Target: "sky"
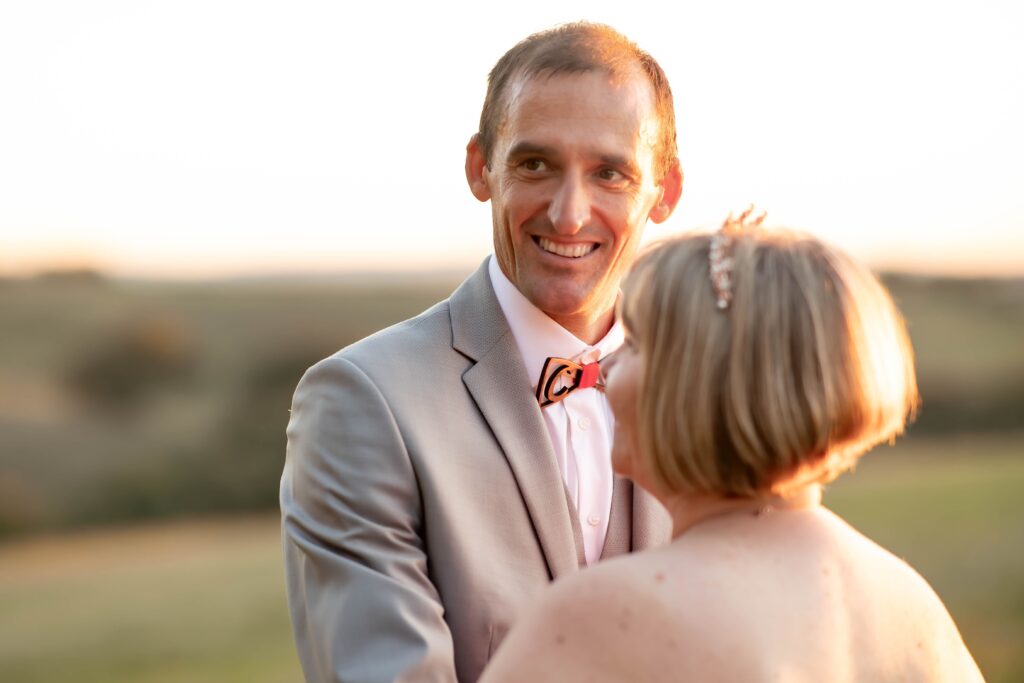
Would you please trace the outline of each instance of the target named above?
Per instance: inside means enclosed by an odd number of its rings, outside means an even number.
[[[743,0],[483,3],[242,1],[0,1],[0,273],[23,274],[50,267],[93,267],[128,277],[188,278],[376,270],[471,268],[491,251],[490,209],[469,194],[463,170],[465,144],[476,129],[488,71],[504,51],[531,32],[580,18],[612,24],[653,55],[669,76],[674,92],[685,181],[682,200],[670,221],[647,229],[648,239],[715,226],[730,212],[753,203],[768,212],[768,224],[810,231],[878,267],[929,273],[1024,275],[1024,3],[1014,0],[844,2]]]

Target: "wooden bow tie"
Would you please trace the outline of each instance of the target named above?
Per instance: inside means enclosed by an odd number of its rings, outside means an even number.
[[[595,387],[600,390],[604,391],[604,384],[600,369],[600,361],[583,364],[568,359],[555,357],[548,357],[545,361],[537,387],[536,396],[540,406],[544,407],[559,402],[577,389]],[[563,381],[559,382],[560,377]]]

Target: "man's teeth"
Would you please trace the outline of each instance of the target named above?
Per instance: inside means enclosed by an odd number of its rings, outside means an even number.
[[[577,258],[587,255],[597,247],[596,243],[585,243],[570,245],[561,245],[543,237],[538,237],[538,244],[544,250],[564,257]]]

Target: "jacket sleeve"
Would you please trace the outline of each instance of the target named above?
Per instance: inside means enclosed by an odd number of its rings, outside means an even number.
[[[429,578],[423,537],[422,505],[416,475],[392,412],[380,390],[359,367],[337,355],[320,362],[305,373],[295,392],[289,425],[286,462],[281,483],[282,526],[288,601],[300,660],[308,683],[363,683],[401,681],[455,681],[453,646],[437,591]]]

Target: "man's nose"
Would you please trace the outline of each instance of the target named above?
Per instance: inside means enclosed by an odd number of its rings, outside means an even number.
[[[566,173],[563,177],[549,206],[548,215],[556,233],[560,234],[571,235],[576,233],[590,221],[590,198],[585,182],[576,173]]]

